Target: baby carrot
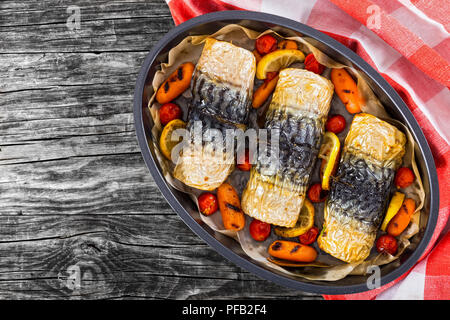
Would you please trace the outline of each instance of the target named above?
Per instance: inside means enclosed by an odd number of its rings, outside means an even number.
[[[360,95],[358,91],[357,84],[346,70],[342,68],[343,69],[331,69],[331,80],[334,85],[336,93],[346,107],[347,111],[352,114],[361,112],[361,108],[364,104],[364,100]]]
[[[293,49],[297,50],[298,48],[298,46],[296,42],[292,40],[284,40],[278,43],[278,49]]]
[[[304,262],[311,262],[315,260],[317,256],[317,253],[314,248],[296,242],[280,240],[275,241],[269,246],[268,253],[274,257],[282,259],[291,261]]]
[[[268,81],[266,80],[254,93],[252,103],[253,108],[257,109],[258,108],[266,101],[269,96],[274,90],[276,86],[279,77],[277,74],[275,77]]]
[[[224,226],[228,230],[233,230],[238,231],[243,229],[245,225],[245,217],[243,211],[242,211],[239,197],[235,189],[231,185],[227,183],[223,183],[217,190],[217,196]]]
[[[173,100],[183,93],[187,89],[189,88],[190,83],[194,69],[194,64],[190,62],[185,63],[180,65],[162,84],[158,90],[156,96],[156,100],[161,104],[167,103]]]
[[[408,198],[404,200],[404,201],[401,207],[395,216],[391,220],[388,225],[387,229],[387,233],[395,237],[399,236],[407,227],[416,208],[415,200]]]

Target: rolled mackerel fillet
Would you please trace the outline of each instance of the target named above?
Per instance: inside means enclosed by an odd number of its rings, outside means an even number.
[[[274,129],[279,130],[279,148],[278,159],[270,161],[264,161],[262,157],[272,148],[271,140],[267,141],[267,149],[259,152],[256,164],[252,168],[249,181],[243,193],[241,203],[243,211],[250,216],[264,222],[285,227],[293,227],[296,223],[303,204],[306,192],[313,168],[318,155],[334,89],[333,84],[327,79],[307,70],[301,69],[288,68],[281,71],[270,105],[266,114],[265,127],[269,133]]]
[[[336,174],[337,180],[332,183],[329,196],[325,206],[323,231],[318,240],[319,247],[326,252],[343,261],[350,263],[363,261],[368,257],[372,248],[388,201],[396,170],[401,165],[405,149],[406,139],[404,134],[394,126],[372,115],[361,113],[354,117],[344,145],[342,157]]]
[[[256,69],[256,60],[252,52],[227,42],[216,40],[212,38],[207,38],[200,58],[196,66],[191,84],[192,98],[190,103],[187,128],[191,133],[191,140],[183,149],[182,153],[177,162],[174,171],[174,177],[191,187],[203,190],[213,190],[220,186],[234,169],[234,150],[226,149],[226,130],[237,129],[245,129],[248,120],[248,116],[253,90],[253,86]],[[201,134],[212,141],[201,141],[196,144],[194,136],[195,127],[201,124]],[[215,134],[208,134],[209,128],[221,133],[221,138],[214,139]],[[217,140],[222,141],[222,146],[217,144]]]

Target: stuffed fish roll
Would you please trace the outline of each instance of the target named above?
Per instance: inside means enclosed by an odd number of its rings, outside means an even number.
[[[336,174],[337,180],[333,182],[328,199],[325,206],[323,231],[318,240],[319,247],[326,252],[339,259],[349,263],[362,261],[368,257],[373,246],[386,204],[388,200],[396,170],[401,164],[405,149],[406,138],[402,132],[392,125],[372,115],[362,113],[355,116],[345,141],[342,157]]]
[[[189,111],[187,129],[191,131],[191,140],[184,148],[176,164],[174,176],[188,186],[203,190],[213,190],[223,183],[234,168],[234,150],[226,149],[225,131],[239,128],[244,129],[248,120],[248,116],[253,89],[253,85],[256,68],[256,61],[252,52],[227,42],[215,40],[207,37],[203,50],[196,67],[191,84],[192,99],[189,106]],[[221,135],[218,142],[211,137],[211,141],[194,142],[194,131],[196,123],[201,123],[201,135],[207,134],[209,128],[218,131]]]
[[[303,69],[288,68],[281,71],[270,105],[266,114],[265,127],[270,132],[275,129],[279,131],[278,156],[277,161],[262,161],[262,156],[267,150],[260,150],[256,163],[252,168],[249,180],[242,196],[242,208],[245,213],[252,217],[264,222],[284,227],[292,227],[296,224],[305,196],[314,165],[318,155],[333,93],[333,85],[328,79]],[[268,151],[271,146],[268,139]]]

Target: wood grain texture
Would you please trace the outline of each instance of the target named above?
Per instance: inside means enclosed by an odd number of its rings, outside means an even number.
[[[2,18],[0,22],[0,48],[3,52],[18,53],[43,52],[65,52],[69,53],[78,52],[135,51],[148,51],[155,42],[173,26],[172,18],[166,4],[161,0],[155,1],[139,0],[135,1],[79,0],[75,1],[69,0],[58,1],[50,0],[40,1],[27,0],[19,2],[11,1],[0,1],[0,7]],[[68,6],[79,6],[81,15],[81,28],[77,30],[71,30],[66,27],[67,18],[71,15],[67,12]]]
[[[0,255],[5,258],[0,259],[0,296],[14,295],[21,298],[110,298],[143,297],[159,299],[175,298],[180,299],[215,298],[298,298],[298,292],[280,287],[246,272],[224,259],[192,233],[176,215],[112,215],[102,216],[80,215],[41,215],[30,216],[0,217],[2,240],[0,244]],[[79,271],[78,276],[73,274],[74,269]]]
[[[173,25],[168,7],[163,0],[127,1],[35,1],[0,1],[0,258],[0,299],[15,298],[47,299],[60,298],[72,299],[89,298],[119,299],[124,298],[179,299],[237,298],[252,299],[264,298],[315,299],[319,296],[284,288],[250,274],[223,258],[188,229],[164,200],[143,162],[134,132],[132,105],[134,86],[140,66],[149,50]],[[79,6],[81,14],[81,28],[73,31],[67,28],[68,6]]]

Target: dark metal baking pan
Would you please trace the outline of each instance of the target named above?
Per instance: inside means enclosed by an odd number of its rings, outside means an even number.
[[[367,276],[348,276],[343,279],[331,282],[323,281],[312,281],[279,273],[257,263],[244,253],[237,242],[212,230],[198,218],[198,211],[191,199],[185,194],[174,189],[168,185],[163,176],[160,165],[156,159],[152,144],[148,143],[151,139],[152,119],[146,111],[149,99],[153,93],[151,83],[160,63],[166,61],[168,51],[188,35],[212,34],[227,24],[236,23],[259,32],[274,27],[282,36],[298,35],[312,38],[315,46],[337,61],[353,66],[366,74],[367,81],[390,115],[408,126],[417,144],[416,159],[426,193],[426,198],[423,210],[426,221],[426,228],[417,235],[419,241],[413,250],[402,255],[398,266],[393,263],[381,267],[381,285],[387,284],[407,272],[419,259],[430,241],[437,221],[439,206],[438,180],[433,157],[423,133],[411,112],[400,97],[384,78],[359,56],[343,45],[326,35],[305,25],[286,18],[264,13],[245,11],[222,11],[196,17],[176,27],[166,34],[151,50],[144,61],[137,80],[134,98],[134,117],[137,136],[144,160],[160,190],[173,209],[195,233],[225,257],[238,265],[263,278],[285,286],[304,291],[325,294],[346,294],[367,291]]]

